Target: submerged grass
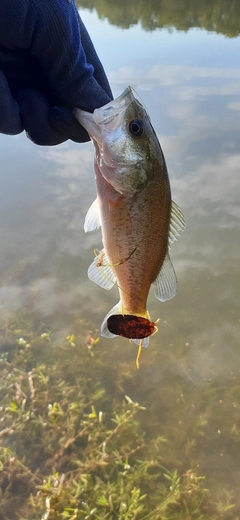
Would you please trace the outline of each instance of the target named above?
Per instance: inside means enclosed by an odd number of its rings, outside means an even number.
[[[151,394],[138,371],[126,362],[114,363],[114,347],[108,355],[109,346],[100,345],[97,334],[88,332],[87,325],[81,320],[73,326],[74,332],[59,344],[54,341],[49,331],[25,314],[3,319],[1,324],[0,393],[0,520],[52,520],[56,519],[87,520],[113,519],[124,520],[144,519],[149,520],[237,520],[239,512],[231,490],[220,486],[214,494],[211,489],[211,479],[205,479],[198,466],[202,449],[212,449],[210,435],[208,431],[211,414],[221,414],[216,404],[219,400],[219,388],[208,388],[195,403],[195,412],[183,394],[184,382],[176,377],[174,383],[168,378],[162,385],[165,401],[159,395],[158,412],[154,409],[154,401],[147,409],[126,394],[126,390],[135,389],[142,383],[150,404]],[[233,419],[232,439],[237,450],[240,440],[239,414]],[[179,411],[171,422],[166,409],[171,414],[171,402]],[[148,361],[142,376],[150,375]],[[159,413],[162,418],[162,428],[159,423]],[[169,364],[169,357],[162,361]],[[237,405],[231,408],[235,414]]]

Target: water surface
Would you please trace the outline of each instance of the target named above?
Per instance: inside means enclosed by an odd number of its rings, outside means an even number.
[[[129,12],[124,3],[101,3],[102,11],[90,2],[79,2],[81,15],[93,39],[110,81],[114,96],[118,95],[130,84],[140,95],[148,110],[164,152],[169,171],[173,199],[181,208],[187,221],[187,229],[172,249],[171,256],[178,276],[178,292],[174,299],[163,304],[149,296],[149,309],[152,319],[161,318],[158,332],[142,355],[141,366],[132,386],[125,382],[124,391],[148,408],[148,420],[145,427],[149,435],[159,432],[170,438],[174,430],[179,429],[182,442],[186,442],[189,414],[196,423],[203,417],[208,423],[191,459],[212,482],[212,490],[221,486],[235,491],[235,501],[239,501],[237,490],[240,484],[239,417],[232,412],[240,403],[240,261],[240,205],[240,65],[240,22],[235,11],[226,19],[226,10],[218,17],[218,2],[212,2],[216,11],[197,13],[194,1],[184,12],[183,1],[178,16],[163,3],[161,12],[149,2],[149,13],[145,17],[142,3],[138,1],[135,13]],[[86,271],[93,257],[93,249],[102,247],[100,232],[85,235],[83,231],[84,216],[95,195],[93,167],[93,151],[91,143],[79,145],[69,142],[53,148],[37,147],[23,135],[14,137],[0,136],[0,163],[1,179],[0,202],[0,294],[2,315],[16,313],[23,308],[36,314],[58,338],[68,335],[76,316],[81,316],[95,328],[99,327],[103,316],[117,302],[117,291],[106,292],[88,281]],[[101,340],[99,347],[119,345],[115,364],[127,358],[134,372],[136,348],[123,339]],[[215,413],[210,406],[211,385],[215,392]],[[112,361],[106,358],[106,369],[110,370]],[[234,425],[239,433],[232,433]]]

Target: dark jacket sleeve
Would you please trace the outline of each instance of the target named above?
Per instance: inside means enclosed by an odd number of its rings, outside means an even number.
[[[0,0],[0,132],[12,134],[18,133],[25,129],[29,137],[38,144],[54,145],[70,138],[80,143],[89,139],[87,133],[76,121],[72,113],[72,108],[76,106],[90,112],[109,102],[112,98],[112,94],[106,75],[87,31],[78,13],[74,0]]]
[[[0,0],[1,13],[0,20],[0,68],[11,81],[11,87],[14,88],[14,76],[19,83],[22,78],[22,83],[29,81],[32,73],[32,82],[41,81],[41,74],[56,97],[60,102],[72,106],[78,106],[83,109],[90,111],[108,102],[112,96],[109,84],[100,61],[85,27],[78,14],[74,1],[62,0],[6,0]],[[15,72],[12,70],[15,64]]]

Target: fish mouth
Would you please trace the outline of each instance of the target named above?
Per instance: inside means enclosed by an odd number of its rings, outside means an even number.
[[[107,104],[94,111],[94,116],[95,122],[99,125],[106,124],[110,123],[113,119],[126,109],[129,105],[134,99],[132,88],[131,86],[128,86],[121,95]]]
[[[131,315],[121,315],[111,315],[107,320],[107,327],[110,332],[115,335],[121,336],[130,339],[143,339],[153,334],[155,330],[155,323],[146,318],[141,316]]]
[[[85,129],[88,133],[92,140],[96,140],[100,144],[102,140],[101,131],[99,127],[110,123],[118,116],[127,109],[129,105],[134,99],[132,89],[129,85],[125,90],[119,97],[111,101],[107,104],[99,108],[94,110],[93,114],[79,109],[80,108],[75,108],[73,112],[76,118],[79,122]]]

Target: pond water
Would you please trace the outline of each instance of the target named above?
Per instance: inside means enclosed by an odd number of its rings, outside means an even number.
[[[143,8],[132,12],[124,3],[100,3],[99,14],[93,1],[78,2],[81,15],[90,33],[106,71],[115,97],[130,85],[138,92],[147,108],[163,149],[168,167],[173,199],[184,212],[187,229],[173,246],[171,254],[178,279],[178,292],[174,299],[161,305],[150,293],[148,308],[153,319],[160,317],[159,330],[142,354],[141,365],[130,389],[126,383],[123,391],[148,408],[146,429],[151,436],[152,431],[171,437],[173,429],[179,429],[179,435],[186,440],[189,416],[206,421],[205,430],[192,457],[192,464],[200,466],[200,473],[206,474],[214,491],[220,487],[233,490],[239,513],[240,457],[239,443],[240,427],[240,297],[240,82],[240,18],[233,11],[232,18],[218,15],[218,2],[211,2],[217,11],[208,9],[191,17],[185,8],[170,11],[171,2],[161,12],[156,6],[144,15]],[[23,134],[15,137],[0,136],[0,232],[1,314],[14,314],[23,308],[36,314],[59,339],[70,333],[75,317],[80,316],[97,329],[106,313],[117,301],[117,290],[103,291],[87,279],[87,268],[93,258],[93,249],[101,247],[101,233],[95,232],[85,235],[83,229],[84,216],[95,197],[93,165],[93,149],[91,143],[80,145],[69,142],[53,148],[36,147]],[[115,346],[114,364],[126,359],[135,372],[136,347],[123,339],[106,340],[102,337],[98,348]],[[213,387],[215,402],[211,402]]]

